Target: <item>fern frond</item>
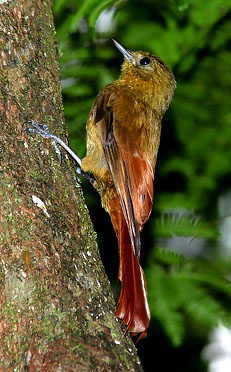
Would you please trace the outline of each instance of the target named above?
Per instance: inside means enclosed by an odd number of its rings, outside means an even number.
[[[153,258],[158,261],[164,264],[177,265],[181,265],[185,262],[185,258],[183,255],[173,251],[168,250],[161,248],[155,248],[154,252],[153,253]]]
[[[155,219],[154,223],[154,227],[155,235],[164,237],[168,238],[174,236],[196,237],[203,238],[214,238],[218,236],[218,232],[215,224],[210,224],[206,223],[200,219],[201,218],[192,212],[172,211],[167,213],[162,213],[160,217]]]
[[[172,342],[175,346],[179,346],[182,342],[184,335],[184,320],[182,315],[177,310],[177,303],[174,301],[170,301],[171,295],[173,294],[169,292],[169,288],[164,271],[161,267],[157,265],[153,265],[152,272],[147,271],[148,285],[149,301],[151,314],[158,320],[164,329],[166,333]]]
[[[146,271],[150,309],[153,317],[157,319],[174,345],[178,346],[182,343],[185,331],[185,318],[189,316],[195,322],[199,324],[203,324],[209,327],[214,326],[221,322],[227,326],[231,326],[231,307],[226,305],[229,304],[231,299],[231,288],[228,279],[224,274],[222,265],[206,262],[204,263],[194,259],[186,259],[181,255],[175,253],[164,249],[158,248],[152,255],[151,263]],[[160,263],[153,263],[153,258]]]

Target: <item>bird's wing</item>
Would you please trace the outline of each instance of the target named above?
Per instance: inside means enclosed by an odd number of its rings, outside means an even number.
[[[153,180],[154,176],[152,166],[150,162],[142,149],[144,138],[147,134],[145,130],[145,112],[137,109],[133,96],[129,96],[127,92],[112,91],[109,89],[105,89],[100,93],[96,99],[93,110],[93,119],[98,128],[105,156],[120,202],[129,233],[133,248],[136,256],[140,257],[140,232],[142,227],[149,217],[152,208],[153,200]]]

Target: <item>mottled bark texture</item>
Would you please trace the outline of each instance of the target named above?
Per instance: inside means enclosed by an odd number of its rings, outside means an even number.
[[[22,130],[24,121],[30,119],[47,124],[51,131],[64,138],[66,134],[62,108],[59,65],[57,61],[57,49],[50,0],[19,0],[3,2],[0,7],[0,210],[0,371],[106,371],[142,371],[135,349],[129,337],[124,337],[113,315],[115,305],[110,290],[110,286],[98,253],[95,236],[78,182],[72,162],[65,158],[61,166],[50,142],[38,136],[30,136]]]

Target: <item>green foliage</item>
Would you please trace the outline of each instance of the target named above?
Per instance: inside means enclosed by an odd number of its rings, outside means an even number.
[[[92,12],[89,17],[89,24],[90,28],[94,28],[95,26],[95,24],[99,16],[104,10],[105,9],[110,6],[114,3],[114,0],[103,0],[105,1],[101,1],[98,5]]]
[[[71,146],[83,157],[85,152],[85,126],[90,108],[96,95],[101,88],[118,77],[121,57],[110,41],[109,37],[115,37],[131,50],[146,50],[154,53],[165,60],[174,71],[178,85],[172,105],[163,121],[162,137],[155,175],[155,197],[154,208],[155,214],[149,226],[149,240],[162,249],[150,248],[150,259],[146,269],[149,298],[152,317],[158,320],[174,345],[179,346],[190,322],[202,325],[207,329],[221,321],[230,325],[229,311],[230,291],[227,280],[230,267],[230,255],[224,256],[221,232],[222,216],[231,214],[231,206],[225,211],[218,211],[217,205],[221,197],[231,188],[231,154],[230,73],[230,53],[228,49],[228,39],[231,31],[230,18],[231,5],[225,0],[211,0],[207,1],[195,0],[146,0],[120,1],[114,2],[110,0],[83,0],[79,3],[73,0],[54,0],[54,10],[57,33],[59,43],[65,114],[69,130]],[[106,10],[111,12],[111,26],[100,33],[94,27]],[[182,244],[187,237],[189,244]],[[101,19],[103,26],[106,19]]]
[[[207,224],[195,215],[191,213],[183,214],[179,212],[169,212],[166,214],[162,213],[161,217],[156,217],[153,223],[153,230],[159,233],[158,235],[166,238],[170,238],[172,236],[196,237],[209,239],[214,238],[218,236],[217,226],[212,223]]]
[[[162,248],[157,248],[153,253],[149,260],[151,262],[146,270],[149,297],[151,313],[156,317],[163,327],[166,333],[170,338],[175,346],[179,346],[182,343],[186,327],[185,323],[188,318],[197,325],[198,328],[206,326],[208,327],[215,326],[222,320],[223,324],[230,325],[230,305],[228,309],[226,302],[222,303],[219,299],[220,297],[230,295],[230,285],[227,279],[224,275],[224,267],[226,267],[226,271],[230,270],[231,264],[219,265],[193,259],[185,259],[183,255],[180,255]]]

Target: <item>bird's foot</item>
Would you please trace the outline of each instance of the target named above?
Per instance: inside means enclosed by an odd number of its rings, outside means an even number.
[[[58,145],[59,140],[60,141],[62,142],[58,137],[50,133],[48,126],[44,124],[38,124],[37,122],[33,121],[26,121],[23,125],[28,124],[31,126],[26,128],[22,131],[30,132],[31,133],[35,133],[40,135],[44,138],[48,139],[52,139],[52,144],[54,147],[55,151],[57,154],[59,158],[59,162],[61,165],[62,159],[62,153]]]

